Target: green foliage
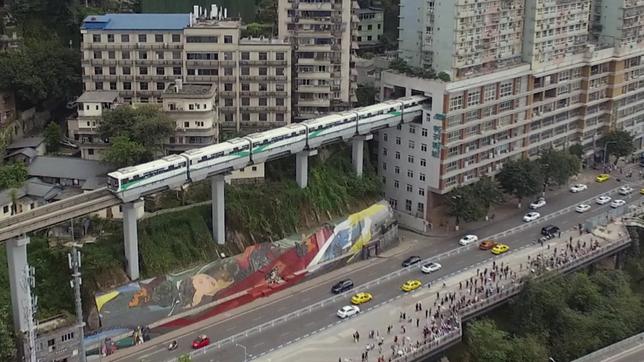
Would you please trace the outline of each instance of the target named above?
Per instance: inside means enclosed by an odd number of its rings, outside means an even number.
[[[448,193],[446,199],[448,211],[447,210],[448,215],[456,217],[456,224],[459,225],[461,220],[467,222],[475,221],[484,217],[486,213],[484,206],[480,201],[479,195],[473,185],[465,185],[467,186],[456,187]]]
[[[548,349],[534,336],[528,336],[526,337],[515,337],[512,341],[512,347],[507,356],[507,362],[528,362],[547,361],[549,357],[548,354]]]
[[[119,168],[133,165],[149,161],[153,159],[153,154],[147,150],[146,150],[144,146],[136,142],[131,140],[126,136],[118,136],[114,138],[113,137],[111,147],[105,151],[103,155],[103,160],[108,163],[113,165]]]
[[[615,164],[616,164],[619,158],[628,156],[634,152],[635,148],[633,135],[624,130],[613,130],[608,133],[601,139],[599,143],[602,147],[606,147],[607,152],[606,161],[610,155],[616,157]]]
[[[475,192],[487,213],[491,206],[501,204],[504,200],[504,196],[501,190],[497,181],[487,176],[483,176],[473,186]]]
[[[242,31],[242,37],[266,37],[268,38],[273,37],[276,27],[272,23],[268,24],[258,23],[251,23],[246,25],[246,26]]]
[[[1,166],[0,167],[0,190],[4,189],[13,188],[17,188],[21,187],[23,183],[27,180],[28,176],[28,172],[26,166],[21,163],[13,163]]]
[[[581,160],[574,155],[562,150],[549,149],[541,154],[540,158],[537,161],[541,167],[543,179],[543,190],[544,192],[548,184],[561,185],[566,185],[571,177],[578,174],[581,168]]]
[[[277,1],[271,0],[255,0],[256,4],[256,11],[255,22],[264,24],[268,24],[275,25],[274,28],[277,29],[277,25],[276,27],[278,17],[277,12]]]
[[[57,152],[60,148],[61,133],[61,129],[57,122],[51,122],[45,129],[44,135],[46,146],[48,152],[53,153]]]
[[[191,358],[189,354],[183,354],[179,356],[178,361],[181,362],[190,362],[191,360]]]
[[[0,88],[15,90],[17,101],[19,108],[27,108],[33,106],[39,106],[46,100],[60,102],[79,94],[81,90],[80,52],[67,48],[55,40],[39,40],[37,41],[30,41],[23,47],[15,51],[0,53]]]
[[[543,177],[539,166],[536,162],[524,159],[519,160],[510,160],[503,165],[503,168],[496,177],[505,192],[514,196],[520,200],[526,197],[532,196],[538,193],[543,182]]]
[[[14,335],[12,331],[13,329],[11,321],[10,310],[10,302],[8,301],[5,303],[0,304],[0,360],[5,361],[14,361],[16,357],[17,352],[16,345],[14,341]]]
[[[444,82],[449,82],[451,79],[450,75],[448,73],[441,71],[440,73],[439,71],[437,78]]]
[[[481,319],[469,324],[465,333],[465,340],[469,350],[470,354],[475,362],[499,362],[508,361],[508,356],[512,349],[512,343],[507,333],[497,328],[494,321],[487,319]]]
[[[435,72],[432,68],[425,68],[413,67],[408,64],[404,60],[400,58],[396,58],[390,62],[389,67],[391,69],[404,74],[411,77],[417,77],[427,79],[437,79],[437,76]]]
[[[378,91],[374,86],[370,85],[364,85],[362,84],[357,86],[356,92],[356,96],[358,100],[358,106],[363,107],[361,106],[366,106],[375,104],[376,102],[375,98],[378,92]]]
[[[580,144],[575,144],[571,146],[570,146],[568,150],[569,153],[573,155],[574,155],[580,159],[582,159],[584,154],[584,149],[582,145]]]
[[[135,108],[128,105],[124,105],[108,111],[104,112],[99,128],[99,132],[102,138],[114,138],[120,136],[124,136],[129,140],[144,147],[146,152],[153,156],[161,150],[163,143],[174,133],[176,125],[174,120],[162,112],[160,108],[154,105],[142,105]]]
[[[35,268],[36,280],[35,292],[39,297],[39,305],[38,312],[39,318],[44,318],[60,314],[62,310],[71,312],[74,310],[73,297],[73,289],[69,288],[70,273],[67,267],[67,249],[56,246],[50,248],[45,237],[32,236],[28,248],[28,254],[29,264]],[[60,272],[52,273],[55,269]]]

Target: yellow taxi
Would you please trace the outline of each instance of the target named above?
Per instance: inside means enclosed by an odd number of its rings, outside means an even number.
[[[362,292],[355,294],[351,299],[351,303],[355,305],[357,305],[365,303],[371,301],[373,298],[372,294],[367,292]]]
[[[499,243],[500,244],[496,244],[491,250],[492,253],[496,255],[498,255],[507,252],[510,248],[508,245]]]
[[[422,284],[420,280],[407,280],[401,287],[401,289],[406,292],[408,292],[416,289],[419,288]]]
[[[610,175],[608,174],[600,174],[595,178],[596,182],[601,183],[606,181],[610,179]]]
[[[643,195],[644,195],[644,188],[640,189],[640,194]]]

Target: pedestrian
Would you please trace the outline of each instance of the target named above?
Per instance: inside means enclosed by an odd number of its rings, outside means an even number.
[[[459,281],[459,290],[462,290],[462,281]]]
[[[356,331],[356,339],[358,343],[360,339],[360,335],[358,331]]]
[[[418,317],[416,320],[416,324],[418,328],[419,326],[420,321]]]
[[[558,238],[561,238],[561,231],[559,231],[558,234]]]
[[[428,318],[429,314],[429,309],[426,309],[425,312],[426,320]]]

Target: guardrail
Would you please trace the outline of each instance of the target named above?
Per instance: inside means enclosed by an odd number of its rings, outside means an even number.
[[[297,318],[323,307],[336,302],[340,299],[346,299],[349,294],[354,294],[356,290],[365,289],[382,283],[409,273],[418,269],[418,265],[413,265],[398,270],[358,286],[352,290],[341,293],[274,319],[223,339],[208,346],[190,353],[190,357],[195,357],[200,355],[204,355],[214,350],[220,349],[226,345],[284,323],[292,319]],[[593,197],[565,208],[544,216],[532,222],[525,223],[500,233],[489,236],[481,239],[499,239],[508,235],[524,230],[542,222],[552,219],[574,210],[577,205],[581,203],[592,203],[598,196]],[[436,261],[459,254],[478,247],[478,243],[473,243],[466,246],[462,246],[429,258],[425,259],[419,263],[421,265],[426,263]],[[617,187],[601,194],[608,195],[616,193],[619,187]],[[168,361],[178,361],[176,358]],[[601,248],[597,250],[605,250],[605,248]]]
[[[622,352],[632,348],[636,346],[644,344],[644,333],[640,333],[640,334],[630,337],[618,342],[591,353],[575,360],[572,362],[600,362],[606,360],[606,358],[614,356],[618,352]]]
[[[390,360],[392,362],[403,362],[414,361],[424,357],[428,354],[438,349],[443,348],[453,343],[460,341],[462,337],[462,328],[459,327],[454,331],[447,334],[435,340],[429,341],[422,343],[420,347],[402,356],[400,356]],[[460,320],[459,323],[460,326]]]

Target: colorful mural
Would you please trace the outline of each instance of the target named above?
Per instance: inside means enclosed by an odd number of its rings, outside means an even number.
[[[217,301],[227,301],[190,317],[178,318],[165,326],[170,327],[186,325],[249,302],[261,296],[265,296],[298,282],[305,274],[295,273],[314,265],[351,253],[355,256],[384,222],[392,219],[393,214],[387,202],[381,202],[367,209],[352,215],[335,226],[325,225],[317,230],[302,241],[288,247],[280,246],[276,243],[263,243],[247,247],[242,254],[217,261],[177,273],[127,284],[108,292],[96,294],[95,299],[103,328],[129,327],[148,324]]]

